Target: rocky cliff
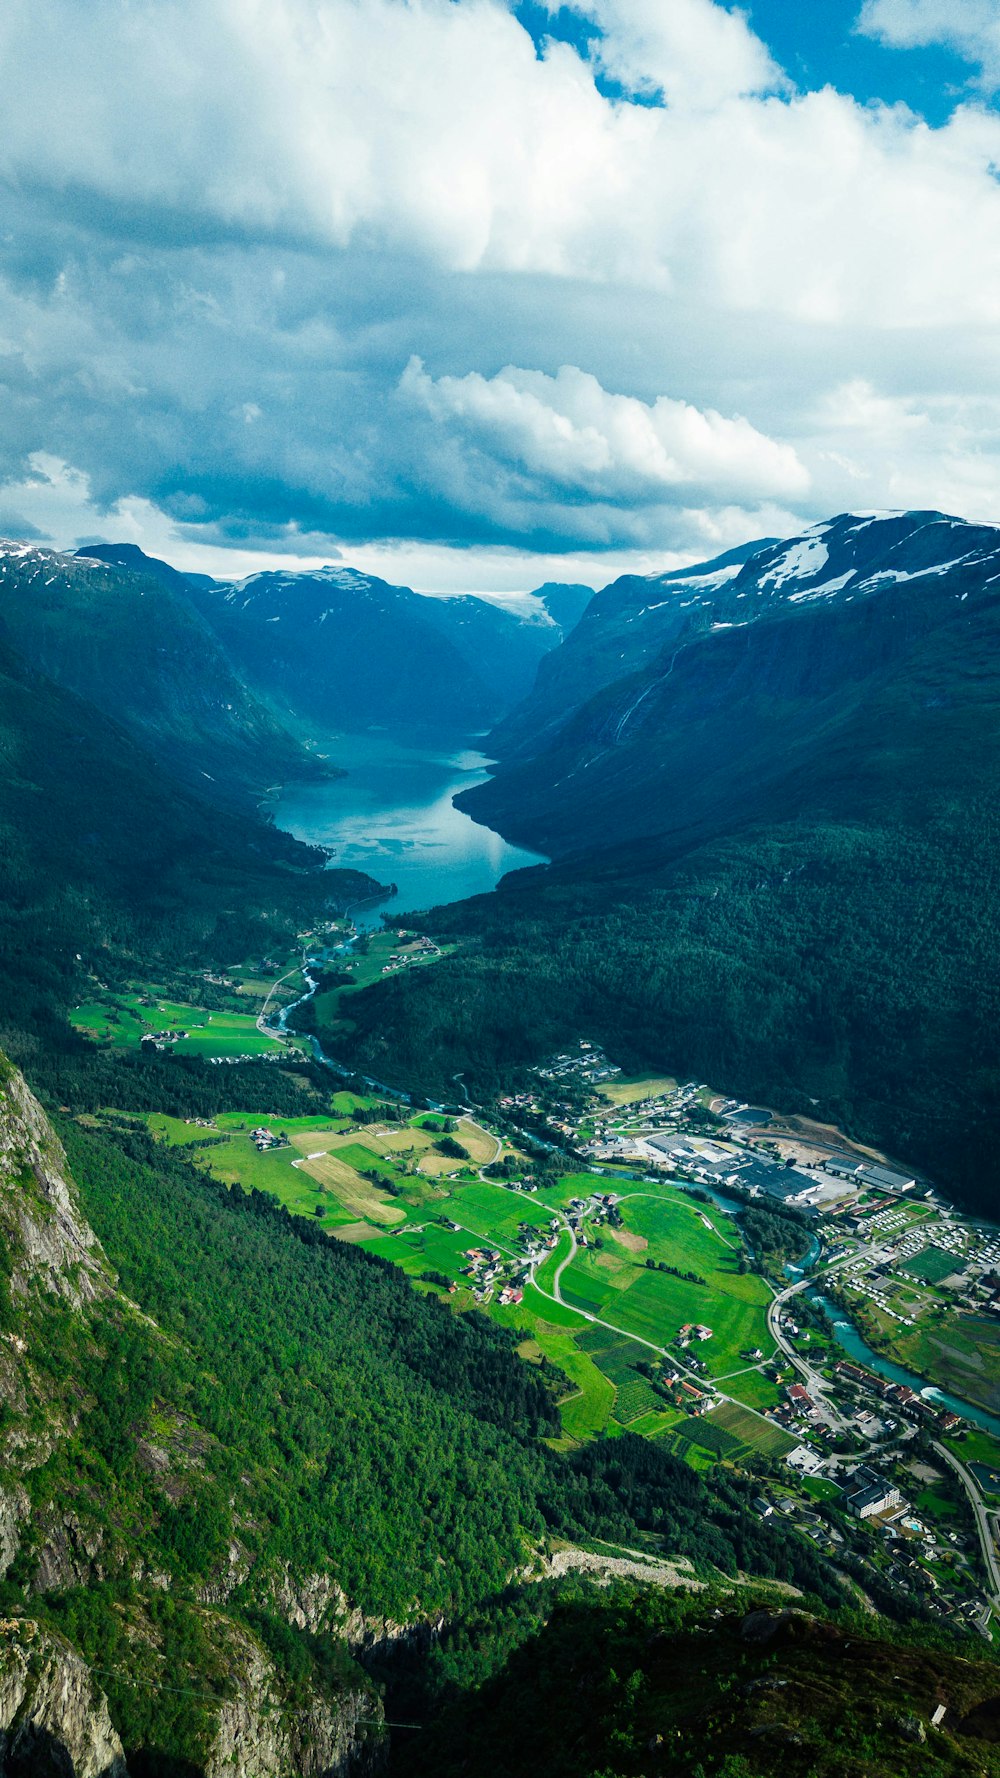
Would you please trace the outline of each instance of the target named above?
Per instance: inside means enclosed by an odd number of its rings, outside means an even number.
[[[208,1778],[334,1778],[377,1769],[385,1743],[381,1701],[348,1653],[349,1604],[333,1575],[270,1568],[258,1538],[253,1550],[234,1538],[208,1552],[193,1578],[170,1556],[180,1538],[197,1541],[198,1495],[217,1501],[210,1472],[226,1455],[194,1418],[158,1394],[145,1410],[141,1393],[115,1430],[107,1406],[136,1388],[136,1371],[147,1371],[182,1398],[189,1358],[125,1295],[80,1204],[62,1145],[20,1074],[0,1056],[0,1611],[0,1778],[125,1778],[131,1754]],[[97,1630],[90,1598],[109,1608]]]
[[[121,1740],[112,1724],[106,1699],[84,1662],[62,1639],[46,1633],[29,1619],[0,1619],[0,1771],[11,1778],[42,1778],[69,1773],[74,1778],[128,1778]]]

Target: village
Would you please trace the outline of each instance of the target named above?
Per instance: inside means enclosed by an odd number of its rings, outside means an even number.
[[[1000,1230],[963,1218],[932,1183],[845,1144],[836,1132],[790,1129],[767,1110],[714,1094],[705,1083],[653,1081],[646,1093],[629,1084],[596,1044],[579,1044],[536,1071],[537,1089],[507,1097],[501,1114],[553,1148],[565,1146],[598,1171],[673,1183],[737,1211],[744,1205],[796,1216],[809,1234],[807,1258],[776,1284],[767,1323],[777,1348],[768,1359],[759,1345],[741,1355],[778,1389],[779,1399],[759,1411],[794,1440],[758,1503],[761,1512],[780,1512],[835,1560],[850,1553],[860,1579],[919,1599],[930,1616],[964,1621],[989,1638],[993,1613],[1000,1609],[1000,1419]],[[698,1381],[705,1364],[690,1348],[711,1342],[711,1326],[688,1322],[662,1342],[680,1361],[657,1376],[689,1415],[714,1414],[726,1382]],[[872,1345],[863,1359],[837,1351],[838,1332],[854,1321]],[[910,1382],[878,1373],[883,1351],[914,1367]],[[969,1403],[940,1399],[944,1385]]]

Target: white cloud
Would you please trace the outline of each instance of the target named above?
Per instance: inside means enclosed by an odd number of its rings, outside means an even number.
[[[476,372],[433,380],[414,356],[401,379],[401,392],[443,425],[454,425],[490,453],[552,486],[610,501],[641,502],[707,488],[716,499],[803,496],[810,478],[792,449],[763,435],[742,417],[726,418],[710,409],[704,413],[688,403],[660,395],[652,404],[606,391],[595,377],[574,366],[562,366],[554,377],[510,365],[489,380]]]
[[[105,224],[189,240],[234,230],[252,240],[420,252],[449,270],[523,272],[709,294],[718,304],[892,327],[976,315],[1000,320],[1000,194],[990,168],[1000,156],[1000,119],[960,114],[947,128],[932,132],[903,110],[868,110],[833,92],[783,98],[758,96],[775,78],[769,58],[739,15],[704,0],[580,0],[604,33],[597,54],[630,85],[667,86],[667,108],[611,103],[595,87],[593,68],[564,43],[551,45],[542,59],[501,0],[155,0],[123,9],[119,0],[7,1],[0,19],[0,66],[6,95],[0,173],[102,215]]]
[[[994,0],[866,0],[857,24],[861,31],[892,47],[911,48],[938,45],[951,49],[982,71],[984,83],[990,87],[1000,83],[1000,15]]]
[[[709,0],[575,0],[575,9],[594,20],[603,34],[592,49],[601,67],[627,90],[640,95],[662,93],[668,104],[707,109],[729,97],[759,93],[785,85],[779,69],[740,13],[729,11]]]
[[[430,574],[461,574],[469,550],[526,549],[516,562],[590,550],[621,560],[701,554],[853,504],[1000,507],[1000,190],[1000,116],[969,104],[936,129],[901,107],[860,106],[844,93],[789,89],[739,11],[704,0],[574,0],[595,35],[590,59],[563,43],[537,50],[504,0],[45,0],[6,0],[0,12],[4,123],[0,138],[0,479],[10,483],[9,510],[48,530],[59,507],[72,534],[116,531],[154,549],[299,559],[413,549]],[[928,0],[871,0],[865,29],[944,34],[943,11]],[[949,0],[950,41],[989,47],[992,13]],[[40,450],[89,478],[77,492],[23,466]],[[596,66],[629,93],[666,95],[664,106],[604,97]]]

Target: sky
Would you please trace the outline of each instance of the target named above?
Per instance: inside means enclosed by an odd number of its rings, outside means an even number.
[[[69,547],[128,540],[183,567],[225,576],[339,560],[428,591],[522,592],[548,579],[603,584],[619,572],[666,570],[762,535],[788,535],[838,511],[929,507],[1000,523],[1000,6],[989,0],[573,0],[97,0],[4,0],[0,27],[0,533]]]

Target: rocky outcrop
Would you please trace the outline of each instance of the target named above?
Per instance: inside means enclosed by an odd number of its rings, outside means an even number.
[[[103,1531],[99,1527],[83,1526],[74,1513],[64,1512],[37,1529],[40,1542],[37,1566],[31,1589],[38,1593],[89,1585],[103,1578],[98,1556],[104,1541]]]
[[[13,1295],[26,1293],[36,1282],[77,1306],[109,1292],[113,1287],[112,1276],[99,1242],[82,1215],[67,1178],[65,1155],[45,1116],[20,1074],[0,1055],[0,1229],[9,1241],[15,1260],[10,1282]]]
[[[30,1503],[26,1491],[17,1483],[0,1484],[0,1579],[4,1576],[13,1561],[19,1547],[21,1527],[30,1514]]]
[[[300,1579],[291,1576],[286,1564],[270,1588],[270,1601],[275,1612],[296,1628],[314,1633],[324,1629],[346,1642],[353,1654],[369,1654],[400,1643],[429,1638],[442,1626],[426,1620],[405,1625],[387,1617],[367,1615],[352,1605],[346,1594],[329,1573],[317,1572]]]
[[[122,1745],[109,1716],[107,1702],[84,1663],[64,1642],[25,1619],[0,1619],[0,1773],[50,1775],[72,1774],[72,1778],[128,1778]]]
[[[204,1765],[205,1778],[281,1778],[292,1772],[299,1778],[348,1778],[379,1770],[387,1745],[382,1706],[376,1694],[361,1682],[326,1697],[313,1688],[289,1705],[272,1662],[254,1639],[229,1624],[229,1659],[234,1663],[234,1695],[220,1704],[215,1714],[210,1751]]]

